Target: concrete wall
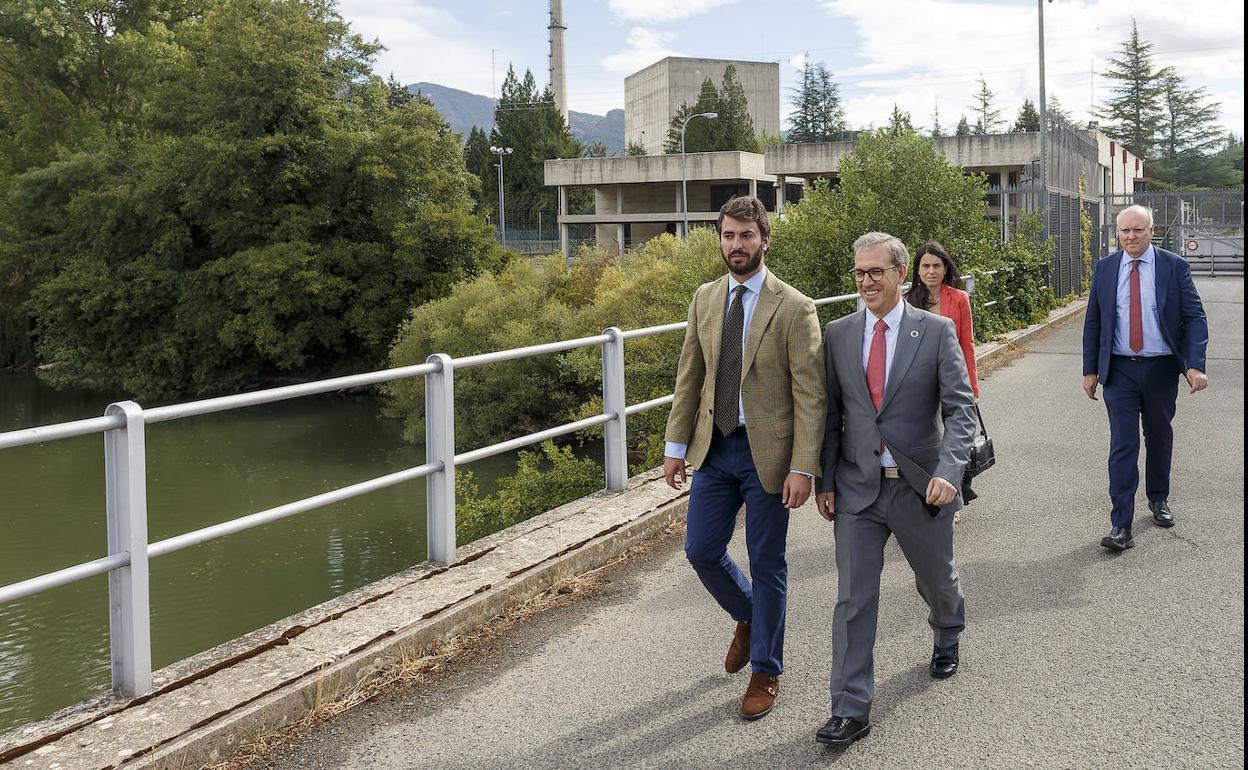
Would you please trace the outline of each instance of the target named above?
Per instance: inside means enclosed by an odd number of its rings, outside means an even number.
[[[681,177],[681,155],[652,155],[652,156],[562,159],[544,161],[544,177],[546,186],[582,186],[595,187],[604,185],[673,182],[680,183]],[[764,156],[760,154],[739,152],[687,153],[685,178],[689,180],[726,180],[749,179],[771,182],[776,178],[764,171]]]
[[[1021,133],[937,138],[936,147],[952,164],[975,170],[1007,168],[1014,170],[1023,168],[1039,156],[1039,133]],[[821,175],[828,176],[838,174],[840,161],[853,150],[855,143],[851,141],[840,142],[778,145],[767,148],[764,167],[768,174],[813,178]]]
[[[645,146],[651,155],[661,154],[672,119],[682,103],[695,104],[704,79],[711,78],[717,89],[722,86],[723,74],[729,64],[733,65],[745,91],[755,133],[780,134],[780,101],[779,68],[778,63],[729,60],[669,57],[625,78],[625,143],[637,142]]]

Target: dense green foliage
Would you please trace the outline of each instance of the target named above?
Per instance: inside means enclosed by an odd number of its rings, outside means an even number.
[[[985,181],[983,175],[967,175],[958,167],[950,165],[928,138],[886,129],[861,136],[854,151],[841,161],[839,187],[817,182],[800,204],[786,208],[786,221],[775,227],[769,262],[780,276],[811,296],[854,293],[856,288],[848,273],[852,266],[852,244],[860,234],[878,229],[899,237],[911,250],[933,238],[944,244],[964,272],[1000,271],[978,283],[977,305],[1014,294],[1015,299],[982,309],[975,315],[979,339],[988,339],[1005,330],[1036,321],[1052,307],[1052,297],[1041,285],[1049,247],[1039,241],[1039,223],[1027,219],[1011,242],[1001,243],[996,225],[986,218]],[[825,308],[821,313],[826,317],[852,310],[848,305]]]
[[[470,211],[474,179],[464,171],[459,139],[425,99],[405,99],[369,72],[377,48],[352,34],[329,0],[225,0],[122,2],[24,0],[16,11],[0,13],[0,61],[0,89],[8,100],[0,125],[0,310],[8,329],[25,326],[54,383],[89,382],[150,398],[236,390],[270,378],[300,377],[381,365],[405,312],[498,260],[487,229]],[[17,356],[5,349],[0,357],[13,364]]]
[[[612,325],[627,329],[663,324],[684,318],[693,289],[724,271],[714,231],[700,227],[685,242],[664,234],[640,249],[609,260],[606,252],[585,248],[569,269],[560,258],[513,262],[497,275],[484,275],[456,287],[450,296],[414,309],[394,349],[391,363],[397,367],[422,362],[433,351],[458,356],[593,335]],[[456,372],[456,444],[469,449],[601,413],[601,355],[598,346]],[[540,454],[524,452],[517,475],[500,480],[498,493],[482,499],[470,476],[460,480],[461,528],[468,533],[488,531],[554,507],[602,486],[602,469],[597,463],[572,455],[567,447],[545,446]],[[640,402],[669,394],[683,336],[677,332],[629,340],[626,358],[626,377],[630,402]],[[667,408],[656,408],[628,418],[630,464],[634,473],[654,466],[661,460]],[[423,379],[390,383],[393,411],[404,420],[408,437],[420,441],[424,431]],[[581,440],[600,437],[601,431],[586,431]]]

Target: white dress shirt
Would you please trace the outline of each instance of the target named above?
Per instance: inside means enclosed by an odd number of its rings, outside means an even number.
[[[900,299],[896,305],[883,319],[889,328],[885,331],[886,348],[885,371],[885,390],[890,375],[898,338],[900,321],[902,320],[904,299]],[[869,360],[871,346],[875,333],[875,325],[879,319],[868,309],[864,314],[864,332],[862,350],[862,360],[864,379]],[[880,463],[882,467],[895,467],[897,464],[886,445],[880,455]]]

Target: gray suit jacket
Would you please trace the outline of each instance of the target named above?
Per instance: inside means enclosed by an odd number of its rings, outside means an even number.
[[[863,363],[865,309],[827,324],[824,337],[824,354],[828,395],[827,420],[821,455],[822,474],[817,490],[836,493],[836,512],[859,513],[878,498],[881,481],[879,449],[881,438],[898,464],[901,475],[922,497],[932,476],[940,476],[959,489],[977,425],[972,392],[965,363],[952,320],[916,308],[905,302],[893,360],[878,414],[868,390]],[[960,494],[942,510],[953,511],[963,506]]]

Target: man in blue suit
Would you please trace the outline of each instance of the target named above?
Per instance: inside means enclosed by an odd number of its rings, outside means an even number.
[[[1151,210],[1141,206],[1129,206],[1117,216],[1117,233],[1121,250],[1099,260],[1093,271],[1083,337],[1083,390],[1095,401],[1098,382],[1103,386],[1111,436],[1108,469],[1112,528],[1100,544],[1110,550],[1123,551],[1134,546],[1131,532],[1135,497],[1139,482],[1138,463],[1141,422],[1146,450],[1145,489],[1155,525],[1168,528],[1176,522],[1168,504],[1173,435],[1171,424],[1176,408],[1179,375],[1185,377],[1193,394],[1209,386],[1205,368],[1209,326],[1187,262],[1178,255],[1150,244],[1154,230]]]

